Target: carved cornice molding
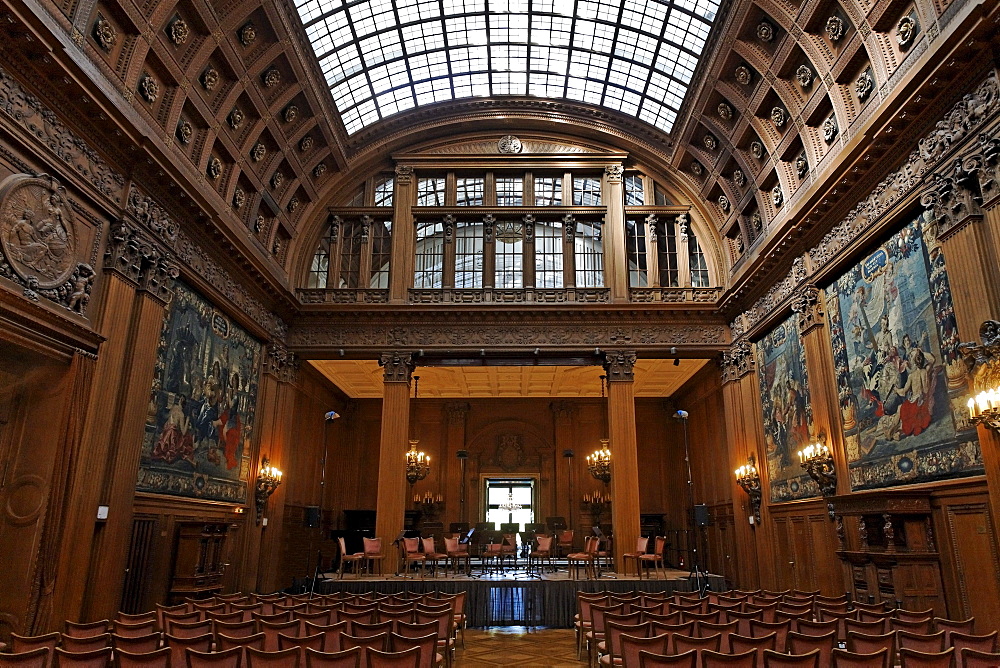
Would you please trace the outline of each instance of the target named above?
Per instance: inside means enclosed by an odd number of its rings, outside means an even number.
[[[280,382],[293,383],[297,380],[297,376],[300,365],[300,361],[294,353],[288,351],[284,344],[279,341],[272,341],[266,345],[266,354],[263,361],[264,373],[273,376]]]
[[[471,409],[471,405],[466,402],[449,402],[444,406],[446,413],[448,424],[462,424]]]
[[[138,290],[145,292],[163,304],[169,303],[173,293],[173,282],[179,275],[179,270],[170,254],[162,250],[156,242],[143,230],[128,221],[122,220],[112,227],[105,253],[103,269],[107,272],[114,273],[136,286]]]
[[[603,365],[607,378],[607,382],[634,382],[634,366],[638,356],[634,350],[618,350],[616,351],[607,351]]]
[[[379,365],[383,368],[384,378],[384,382],[398,382],[409,383],[413,372],[416,366],[413,360],[411,353],[407,353],[395,351],[382,353],[379,359]]]
[[[142,193],[135,184],[130,184],[129,194],[127,199],[126,212],[151,232],[163,240],[166,245],[171,246],[176,242],[179,226],[163,208],[150,197]]]
[[[548,323],[539,322],[538,318],[498,318],[496,313],[470,313],[466,311],[460,314],[442,314],[433,322],[410,322],[402,324],[397,320],[360,321],[356,313],[353,319],[324,319],[319,322],[303,322],[290,329],[287,340],[289,347],[298,351],[307,351],[348,349],[357,352],[376,352],[388,346],[413,349],[463,351],[500,348],[533,350],[537,347],[590,351],[597,347],[612,347],[626,344],[635,349],[664,352],[674,345],[717,349],[728,344],[725,325],[705,322],[685,324],[600,322],[564,319]]]
[[[733,344],[728,350],[723,351],[721,364],[722,370],[722,380],[724,384],[736,381],[755,370],[755,358],[752,345],[748,341],[743,340]]]
[[[549,404],[549,408],[556,420],[571,421],[575,419],[579,411],[579,407],[575,403],[567,401],[554,401]]]
[[[792,311],[798,314],[798,326],[800,334],[804,334],[816,327],[825,324],[825,312],[821,292],[815,285],[806,285],[793,296],[791,301]]]
[[[974,91],[967,94],[947,112],[930,133],[920,140],[903,165],[882,179],[867,197],[861,201],[810,250],[795,259],[789,272],[748,309],[737,315],[730,325],[734,338],[741,337],[785,304],[796,288],[810,276],[815,275],[852,245],[854,241],[876,226],[901,201],[910,196],[930,180],[932,185],[922,194],[921,201],[940,225],[950,225],[950,230],[978,215],[983,193],[988,191],[991,203],[997,199],[997,170],[999,126],[995,125],[979,134],[979,129],[1000,110],[1000,83],[994,70]],[[947,157],[959,152],[954,149],[972,136],[976,138],[971,154],[944,162]]]

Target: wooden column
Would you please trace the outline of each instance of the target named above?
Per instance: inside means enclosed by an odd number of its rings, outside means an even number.
[[[464,522],[468,521],[468,487],[466,477],[463,472],[467,459],[456,462],[454,466],[449,466],[447,476],[442,476],[443,485],[441,491],[444,496],[446,505],[445,517],[453,518],[453,521]],[[466,418],[471,406],[465,402],[451,402],[445,405],[446,417],[446,441],[443,455],[448,457],[455,456],[458,452],[466,450],[466,435],[465,430]]]
[[[405,475],[405,454],[408,449],[410,413],[410,382],[414,366],[410,352],[382,353],[379,363],[384,369],[384,376],[376,512],[376,536],[381,537],[386,550],[392,550],[391,542],[402,528],[407,504],[407,483]]]
[[[758,435],[761,431],[759,409],[754,399],[759,394],[752,346],[743,340],[735,344],[723,356],[723,384],[722,389],[726,426],[728,459],[725,463],[728,473],[747,463],[749,456],[753,454],[758,470],[766,469],[766,462],[757,451]],[[737,585],[743,589],[756,589],[762,587],[759,549],[769,539],[765,524],[750,523],[753,516],[749,497],[737,483],[734,475],[730,474],[730,479],[734,518],[735,538],[734,542],[739,566]]]
[[[616,569],[621,569],[621,554],[634,551],[640,532],[639,503],[639,483],[633,372],[636,356],[635,351],[608,351],[604,366],[608,381],[608,407],[609,445],[612,461],[611,495],[612,501],[612,526],[614,537],[614,556]]]
[[[575,427],[578,410],[576,405],[567,401],[557,401],[549,404],[553,419],[556,468],[553,489],[558,490],[568,490],[567,494],[555,494],[552,516],[565,516],[568,527],[575,527],[579,495],[574,478],[574,456],[564,457],[566,451],[572,452],[577,441]]]
[[[391,257],[390,286],[390,301],[394,303],[406,303],[408,290],[413,280],[415,258],[414,254],[416,234],[412,211],[414,199],[413,167],[405,165],[396,166]]]
[[[604,269],[606,285],[610,290],[611,302],[627,302],[629,298],[624,218],[623,169],[621,164],[606,166],[603,193],[603,201],[608,209],[602,230]]]

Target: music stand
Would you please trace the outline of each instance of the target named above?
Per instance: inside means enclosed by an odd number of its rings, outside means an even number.
[[[592,531],[599,540],[598,549],[598,553],[600,550],[600,541],[608,538],[603,532],[600,526],[596,525],[592,527]],[[597,578],[602,578],[600,566],[600,558],[596,556],[597,570]],[[608,579],[617,579],[616,576],[608,575]],[[608,547],[610,547],[610,540],[608,540]],[[610,551],[607,551],[610,556]]]
[[[471,540],[472,535],[474,534],[476,530],[475,528],[470,528],[466,534],[459,539],[459,544],[469,544]]]
[[[408,531],[407,529],[402,529],[392,543],[397,548],[397,565],[395,575],[395,577],[403,577],[408,579],[412,579],[412,576],[406,575],[401,575],[399,572],[399,566],[402,559],[400,544],[405,537]]]

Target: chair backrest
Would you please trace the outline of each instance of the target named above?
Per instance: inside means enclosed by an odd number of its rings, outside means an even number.
[[[722,613],[723,612],[717,610],[712,612],[703,613],[690,611],[683,611],[682,616],[686,621],[691,620],[698,622],[702,622],[719,623]]]
[[[419,668],[433,668],[436,664],[437,644],[438,638],[436,634],[432,633],[421,637],[415,638],[404,636],[394,633],[390,633],[389,642],[390,651],[398,652],[415,648],[419,649]]]
[[[64,635],[66,636],[80,638],[88,638],[103,635],[109,632],[110,623],[107,619],[89,623],[77,623],[66,620]]]
[[[706,649],[701,651],[701,662],[702,668],[714,668],[722,666],[730,666],[738,668],[757,668],[758,662],[758,654],[756,650],[752,650],[742,653],[721,653]]]
[[[362,652],[369,647],[382,650],[387,646],[389,634],[385,633],[374,636],[364,637],[360,637],[345,633],[340,635],[341,648],[348,649],[352,647],[358,647],[362,648]]]
[[[225,622],[217,620],[213,622],[213,630],[216,635],[223,634],[232,638],[252,636],[256,633],[257,625],[254,620],[238,622]]]
[[[772,632],[758,637],[749,637],[734,633],[729,635],[729,648],[732,653],[742,653],[750,650],[775,649],[777,636],[776,632]]]
[[[59,647],[54,650],[55,654],[55,666],[70,668],[104,668],[110,665],[112,649],[107,647],[86,652],[72,652]]]
[[[806,635],[810,635],[819,636],[824,635],[832,631],[838,633],[840,621],[835,619],[826,622],[822,622],[803,620],[798,620],[797,625],[797,632]]]
[[[873,613],[886,613],[886,606],[885,602],[873,603],[865,603],[856,601],[851,604],[855,610]]]
[[[964,647],[960,652],[957,664],[959,668],[994,668],[1000,664],[1000,653],[983,652]]]
[[[278,635],[283,633],[287,635],[294,636],[298,635],[300,625],[297,619],[285,622],[274,623],[258,621],[258,630],[265,635],[264,651],[275,651],[279,649]]]
[[[646,623],[626,624],[612,621],[607,622],[605,637],[605,644],[608,653],[612,658],[621,656],[621,637],[624,635],[640,638],[648,637],[650,632],[650,624]]]
[[[361,648],[356,647],[348,650],[333,652],[322,652],[309,648],[305,648],[305,656],[306,668],[311,668],[314,666],[317,668],[360,668]]]
[[[740,612],[736,610],[727,610],[725,613],[728,621],[738,621],[737,631],[742,635],[751,636],[750,625],[750,620],[763,621],[763,611],[759,610],[747,612]]]
[[[52,653],[52,648],[46,647],[38,647],[32,650],[21,652],[0,654],[0,666],[6,667],[27,668],[45,668],[49,661],[49,658]]]
[[[112,645],[116,653],[120,650],[123,650],[135,654],[147,653],[157,650],[160,646],[161,634],[155,632],[142,636],[119,636],[115,634],[112,635]]]
[[[374,538],[368,538],[363,538],[364,553],[369,556],[374,555],[381,555],[382,551],[382,538],[378,537]]]
[[[113,629],[113,633],[118,636],[123,637],[135,637],[147,635],[156,631],[156,620],[154,618],[144,622],[131,623],[122,621],[115,621]]]
[[[219,649],[226,650],[236,647],[252,647],[263,651],[265,637],[263,633],[259,633],[254,635],[241,637],[233,637],[223,634],[216,635],[216,644]]]
[[[697,650],[708,649],[718,652],[721,648],[721,633],[703,637],[697,637],[680,634],[675,634],[673,637],[674,651],[677,655],[692,649]]]
[[[416,647],[398,652],[387,652],[368,647],[365,652],[368,668],[419,668],[421,653],[420,647]]]
[[[885,648],[889,659],[895,658],[896,644],[897,640],[895,632],[891,632],[884,634],[865,634],[854,632],[849,632],[846,641],[846,647],[849,651],[860,654],[870,654]]]
[[[858,653],[843,649],[835,648],[832,653],[832,668],[888,668],[891,656],[888,649],[884,648],[872,653]]]
[[[757,637],[772,632],[776,632],[776,645],[774,649],[777,651],[784,651],[787,643],[787,635],[790,631],[790,621],[778,622],[771,622],[751,620],[750,622],[751,636]]]
[[[339,548],[341,556],[345,556],[348,555],[345,539],[343,536],[337,538]]]
[[[558,543],[561,545],[567,545],[572,544],[574,536],[574,530],[568,529],[559,532],[558,537]]]
[[[696,624],[696,635],[705,636],[720,632],[722,636],[721,646],[728,651],[729,644],[728,639],[731,634],[737,632],[738,622],[735,621],[727,623],[714,623],[706,621],[698,621]]]
[[[923,634],[929,634],[932,622],[932,617],[928,617],[920,620],[896,619],[890,619],[890,629],[898,631],[905,631],[910,633]]]
[[[905,621],[922,621],[925,619],[932,618],[936,615],[934,609],[929,609],[921,611],[913,611],[902,609],[896,609],[895,614],[896,618]]]
[[[903,648],[899,650],[900,661],[902,668],[952,668],[954,659],[954,648],[951,647],[939,652],[923,652],[911,649]]]
[[[678,624],[671,624],[652,621],[650,635],[657,635],[665,633],[671,636],[675,634],[693,635],[694,631],[694,621]]]
[[[279,650],[283,650],[291,648],[311,648],[319,650],[323,650],[325,639],[324,633],[316,633],[309,636],[293,637],[282,633],[278,635],[278,642]]]
[[[35,636],[21,636],[17,634],[11,633],[11,648],[14,653],[26,653],[41,648],[53,649],[58,645],[61,635],[58,631],[46,634]]]
[[[351,628],[351,634],[358,637],[369,637],[390,632],[394,624],[393,620],[389,619],[384,621],[373,623],[367,623],[354,621]]]
[[[902,630],[896,631],[898,648],[912,649],[921,652],[931,653],[943,651],[945,646],[945,633],[943,630],[933,634],[917,634]]]
[[[888,617],[871,621],[861,621],[853,619],[844,619],[845,632],[858,632],[873,635],[886,633],[888,629],[886,628],[888,621]]]
[[[671,668],[675,667],[690,668],[695,668],[698,664],[698,652],[694,650],[690,650],[680,654],[669,655],[665,654],[656,654],[645,651],[639,652],[639,668]]]
[[[134,653],[115,648],[114,655],[115,661],[117,668],[170,668],[170,661],[172,650],[168,647],[164,647],[150,652]]]
[[[169,634],[164,634],[164,644],[171,649],[171,666],[184,666],[186,661],[185,657],[187,648],[192,648],[198,651],[208,652],[211,648],[212,640],[212,634],[205,634],[201,636],[192,638],[182,638],[173,636]]]
[[[537,551],[542,552],[548,552],[552,550],[553,536],[551,535],[547,535],[537,534],[535,538],[537,545]]]
[[[212,620],[198,621],[179,621],[168,619],[166,622],[165,632],[177,637],[196,637],[208,633],[212,633],[213,629]]]
[[[622,614],[625,605],[591,606],[591,620],[592,630],[598,634],[603,634],[605,630],[605,616],[608,614]]]
[[[203,652],[188,648],[186,652],[186,662],[187,668],[240,668],[242,662],[243,652],[242,648],[237,647],[226,650],[222,650],[211,652]]]
[[[118,611],[115,616],[115,624],[122,622],[128,624],[139,624],[149,622],[157,623],[157,613],[154,611],[136,614],[131,614]]]
[[[644,637],[628,634],[621,635],[618,640],[619,644],[618,654],[621,658],[624,668],[638,668],[640,651],[655,654],[666,654],[670,648],[671,634],[663,633],[656,635],[651,635]]]
[[[959,621],[936,617],[932,621],[934,631],[942,630],[946,630],[946,638],[951,630],[966,634],[974,634],[975,617]]]
[[[110,646],[111,639],[110,634],[105,633],[104,635],[82,638],[63,635],[60,646],[70,652],[78,653],[87,652]]]
[[[983,635],[973,635],[954,631],[950,633],[946,631],[946,636],[949,636],[946,646],[954,647],[956,654],[956,663],[961,663],[961,649],[968,648],[982,652],[996,652],[998,632],[994,631],[989,634]]]
[[[832,651],[836,644],[836,633],[834,629],[824,635],[810,635],[793,632],[788,633],[787,646],[788,654],[797,655],[807,654],[815,649],[819,651],[819,665],[825,667],[830,665]]]
[[[300,651],[297,647],[279,651],[265,651],[250,647],[245,648],[247,663],[247,668],[298,668],[300,661]]]
[[[805,653],[798,653],[786,654],[767,649],[762,651],[763,668],[770,668],[771,666],[783,668],[827,668],[830,664],[821,663],[821,653],[819,649],[814,649]]]
[[[408,554],[416,553],[420,551],[420,539],[415,537],[411,538],[404,538],[402,543],[405,551]]]

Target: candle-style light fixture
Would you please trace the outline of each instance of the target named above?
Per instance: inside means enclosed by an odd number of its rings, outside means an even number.
[[[762,499],[762,493],[760,476],[756,467],[754,455],[751,453],[746,464],[735,470],[736,481],[747,494],[749,498],[751,511],[755,524],[759,524],[761,520],[760,512]]]
[[[970,388],[973,396],[969,398],[967,404],[970,422],[977,425],[981,424],[994,431],[1000,432],[1000,322],[989,320],[982,322],[980,329],[981,346],[974,343],[963,343],[959,347],[967,365],[971,377]]]
[[[593,524],[600,525],[602,516],[610,509],[611,502],[611,498],[609,494],[598,492],[594,492],[583,495],[583,503],[585,507],[591,513]]]
[[[417,451],[418,440],[412,439],[409,442],[409,449],[406,454],[406,478],[411,487],[418,481],[426,478],[430,471],[430,457],[421,451]]]
[[[611,452],[608,447],[609,439],[601,439],[602,447],[586,458],[588,470],[594,478],[608,484],[611,479]]]
[[[271,465],[268,458],[264,456],[261,463],[261,468],[257,477],[255,492],[256,520],[257,524],[261,523],[268,499],[274,492],[281,483],[282,471]]]
[[[837,476],[831,449],[820,441],[816,441],[797,453],[801,465],[817,484],[823,497],[829,497],[836,495]],[[830,519],[835,519],[835,512],[833,504],[828,502],[827,507]]]
[[[497,506],[500,510],[507,513],[512,513],[522,509],[522,505],[514,501],[513,498],[512,491],[509,491],[507,499]]]

